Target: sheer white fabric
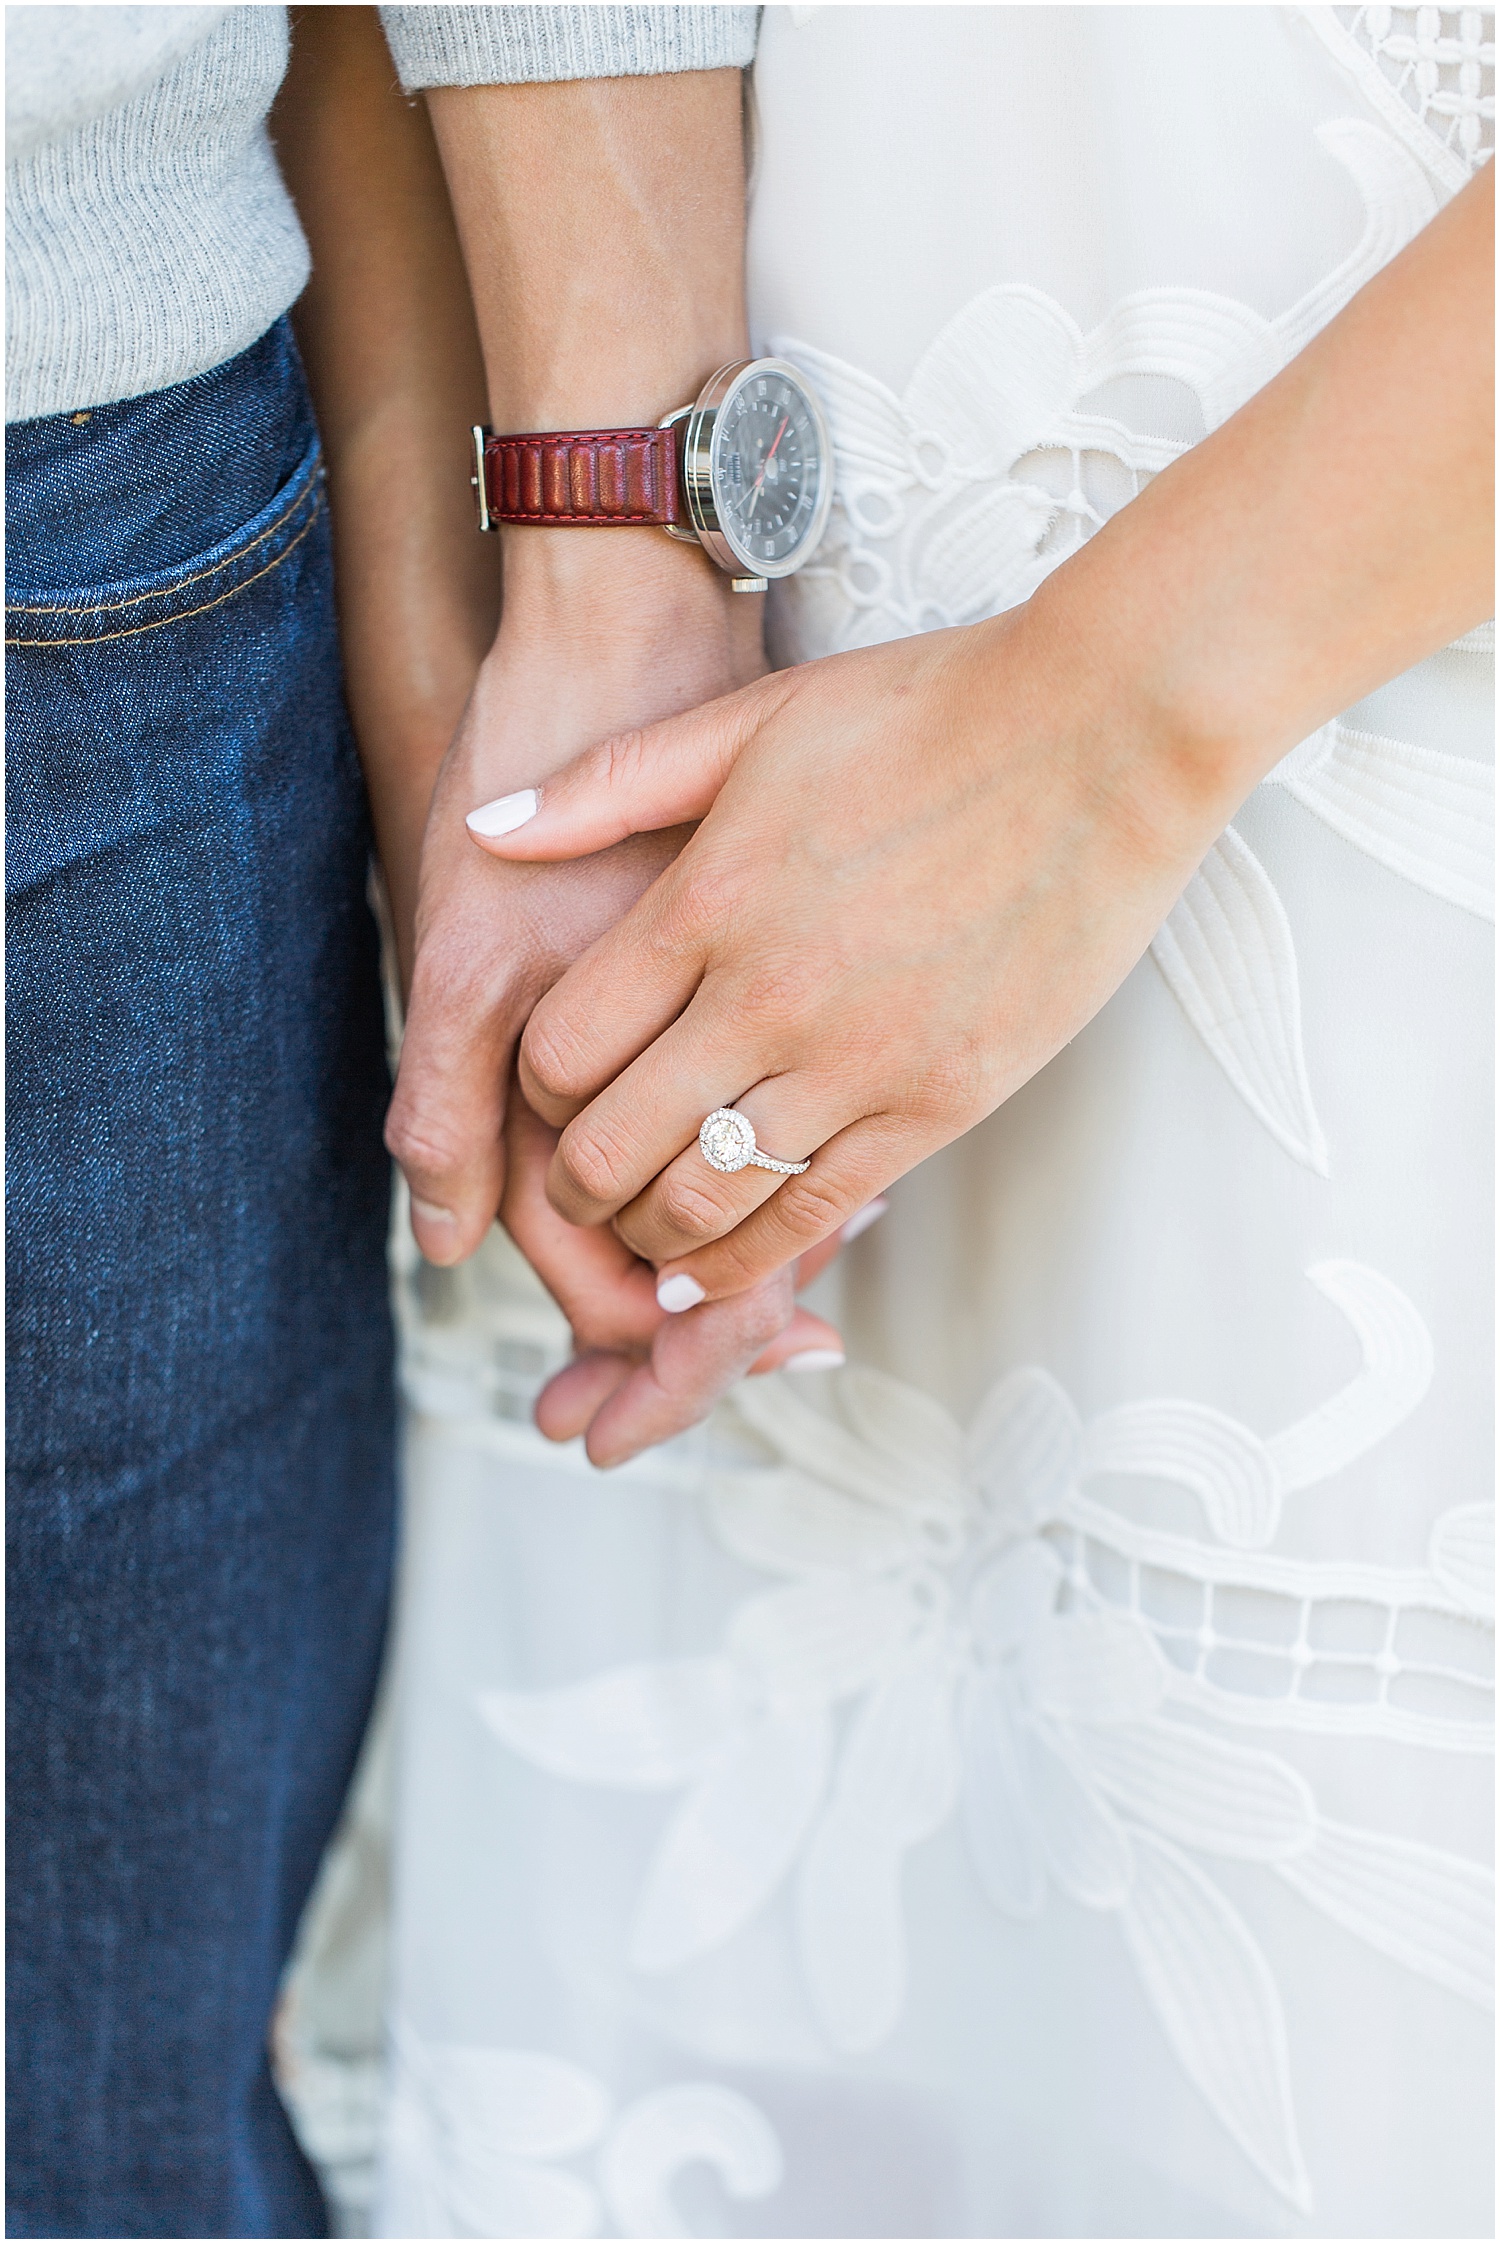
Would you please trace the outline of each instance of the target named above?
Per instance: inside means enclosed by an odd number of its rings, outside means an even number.
[[[1391,685],[1287,757],[1217,844],[1135,974],[1075,1044],[992,1120],[915,1174],[822,1290],[851,1341],[845,1373],[747,1383],[710,1429],[609,1478],[530,1432],[529,1396],[567,1342],[556,1315],[501,1241],[452,1276],[402,1263],[412,1444],[400,1698],[392,2071],[381,2222],[389,2235],[1480,2235],[1490,2233],[1492,1484],[1489,1445],[1490,638],[1482,632]],[[805,365],[829,405],[839,496],[817,563],[773,595],[783,661],[980,617],[1011,605],[1180,450],[1229,415],[1423,225],[1493,136],[1493,15],[1484,10],[1197,8],[771,8],[759,52],[751,270],[756,341]]]

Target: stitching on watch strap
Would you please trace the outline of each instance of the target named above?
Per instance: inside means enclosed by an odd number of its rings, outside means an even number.
[[[484,452],[488,505],[493,520],[510,523],[594,526],[671,525],[680,521],[676,442],[672,429],[634,428],[485,436]]]

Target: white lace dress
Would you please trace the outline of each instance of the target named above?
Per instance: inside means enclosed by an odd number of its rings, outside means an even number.
[[[1491,635],[1477,632],[1308,739],[1255,791],[1120,994],[1060,1058],[988,1123],[909,1178],[824,1291],[851,1344],[845,1373],[748,1383],[711,1429],[612,1477],[545,1447],[526,1425],[530,1395],[566,1336],[502,1242],[454,1277],[405,1266],[412,1490],[399,1699],[392,2090],[381,2222],[389,2235],[1474,2236],[1492,2233],[1490,1281]],[[838,502],[817,563],[775,595],[779,655],[792,662],[1008,608],[1160,468],[1267,380],[1453,193],[1492,140],[1493,11],[1370,8],[770,8],[755,76],[758,140],[750,262],[755,341],[803,364],[829,405]]]

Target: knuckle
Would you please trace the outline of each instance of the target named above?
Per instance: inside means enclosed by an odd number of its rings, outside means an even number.
[[[675,888],[667,918],[668,938],[676,936],[689,941],[702,941],[732,922],[737,912],[742,891],[741,879],[728,865],[706,860],[686,864]]]
[[[695,1240],[711,1240],[719,1236],[735,1219],[704,1189],[686,1177],[668,1176],[660,1185],[658,1211],[659,1219],[674,1232]]]
[[[916,1082],[906,1110],[917,1119],[950,1125],[956,1122],[965,1125],[987,1111],[992,1071],[988,1054],[976,1047],[955,1047],[929,1059]]]
[[[568,1187],[582,1201],[613,1205],[626,1198],[626,1150],[611,1140],[608,1131],[592,1124],[588,1129],[566,1131],[558,1148],[557,1160]]]
[[[783,1228],[799,1238],[820,1239],[838,1227],[848,1215],[847,1196],[818,1183],[815,1170],[804,1177],[788,1179],[778,1192],[776,1212]]]
[[[583,1048],[564,1017],[553,1010],[540,1010],[531,1017],[522,1039],[522,1050],[527,1067],[540,1088],[549,1096],[565,1100],[585,1096],[591,1088]]]
[[[636,727],[615,736],[600,746],[594,753],[595,769],[588,774],[592,782],[601,782],[610,789],[630,789],[649,768],[645,728]]]
[[[748,1023],[792,1028],[806,1020],[827,977],[821,968],[798,955],[759,962],[741,981],[735,993],[737,1010]]]
[[[760,1227],[742,1225],[718,1242],[714,1250],[713,1276],[717,1292],[737,1295],[764,1282],[770,1271],[785,1258],[784,1250],[769,1248],[764,1236],[758,1236]]]
[[[388,1152],[406,1173],[416,1172],[429,1180],[454,1176],[463,1166],[467,1151],[450,1128],[445,1128],[438,1118],[420,1111],[393,1106],[386,1120],[385,1143]]]

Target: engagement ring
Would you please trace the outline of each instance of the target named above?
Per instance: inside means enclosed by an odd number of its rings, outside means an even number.
[[[699,1146],[704,1158],[715,1170],[728,1174],[735,1173],[747,1166],[754,1166],[785,1176],[802,1174],[810,1168],[810,1161],[791,1162],[780,1160],[758,1150],[754,1128],[748,1118],[733,1108],[715,1110],[704,1120],[699,1133]]]

